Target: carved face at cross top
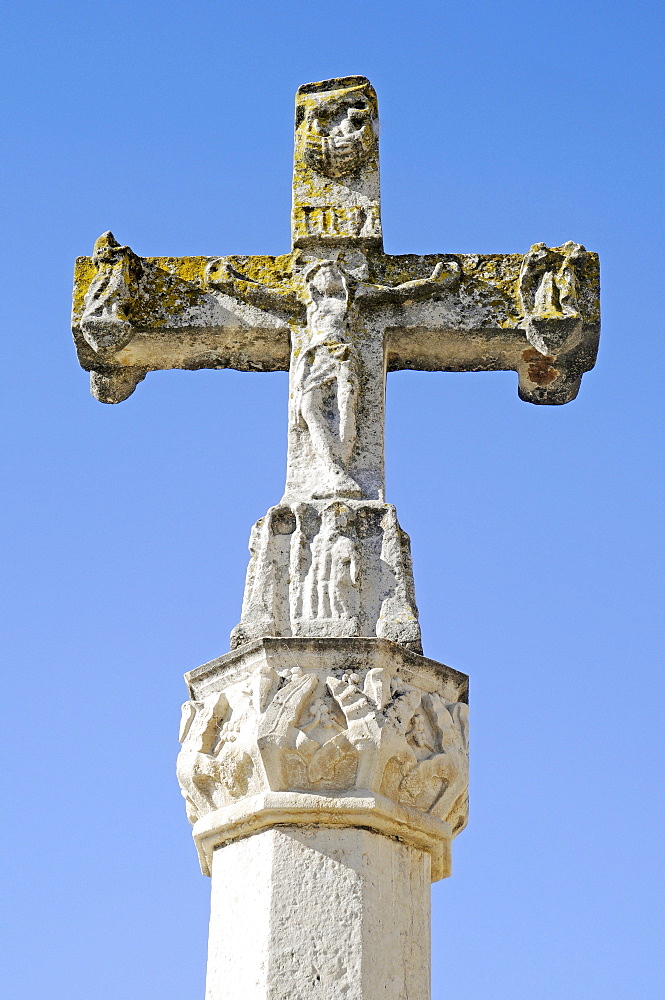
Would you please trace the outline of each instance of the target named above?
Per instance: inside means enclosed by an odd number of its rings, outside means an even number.
[[[296,115],[296,127],[300,138],[304,159],[318,172],[328,177],[337,178],[354,173],[362,167],[376,149],[377,104],[375,92],[366,81],[359,84],[354,82],[360,78],[348,78],[349,86],[340,88],[339,81],[332,83],[332,89],[327,89],[329,84],[310,85],[310,89],[300,87]]]

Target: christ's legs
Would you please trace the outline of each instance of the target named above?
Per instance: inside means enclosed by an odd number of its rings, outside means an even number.
[[[336,441],[323,411],[324,403],[322,388],[315,388],[305,392],[302,397],[301,404],[301,412],[308,429],[315,452],[327,468],[338,465],[336,453]]]
[[[349,371],[349,365],[346,361],[341,366],[340,374],[337,383],[337,399],[339,418],[340,450],[343,464],[347,466],[350,460],[355,442],[357,430],[356,423],[357,395],[357,384],[355,379]]]
[[[355,496],[362,494],[360,488],[347,472],[344,467],[347,451],[349,458],[355,436],[355,410],[353,406],[353,433],[349,448],[348,438],[345,446],[334,433],[326,416],[324,387],[317,387],[303,393],[300,408],[303,419],[306,423],[314,450],[325,470],[328,482],[322,496],[337,494]],[[342,401],[343,409],[340,413],[340,437],[342,430],[342,421],[346,421],[345,434],[350,433],[348,397],[348,389]],[[340,404],[340,391],[337,383],[337,403]]]

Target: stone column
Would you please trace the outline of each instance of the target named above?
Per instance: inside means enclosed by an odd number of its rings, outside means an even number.
[[[307,1000],[313,995],[325,1000],[429,1000],[429,882],[450,875],[450,842],[466,823],[468,772],[466,676],[385,639],[264,638],[248,644],[187,674],[191,700],[184,705],[178,773],[203,871],[213,879],[206,1000]]]
[[[243,1000],[310,1000],[311,996],[327,1000],[430,1000],[430,857],[426,852],[365,829],[285,826],[276,827],[217,849],[213,854],[211,915],[206,1000],[237,997]]]

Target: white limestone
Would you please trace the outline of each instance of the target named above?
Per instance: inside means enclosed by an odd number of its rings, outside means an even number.
[[[468,775],[467,677],[385,639],[262,639],[208,663],[187,675],[191,698],[183,707],[182,744],[177,770],[203,871],[209,875],[213,849],[276,824],[366,828],[399,840],[431,855],[431,874],[435,880],[450,874],[450,842],[466,824]]]
[[[374,636],[391,639],[418,653],[422,649],[408,535],[399,526],[394,506],[385,503],[347,499],[283,503],[271,509],[253,528],[250,539],[250,559],[240,622],[231,635],[232,648],[264,636],[334,637],[341,636]]]
[[[429,856],[420,850],[365,830],[286,826],[265,831],[214,851],[206,1000],[343,1000],[430,1000]]]

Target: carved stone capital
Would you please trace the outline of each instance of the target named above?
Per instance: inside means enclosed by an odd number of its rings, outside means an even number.
[[[450,874],[450,842],[466,824],[468,775],[467,678],[463,674],[384,639],[351,638],[263,638],[219,658],[185,675],[192,699],[184,704],[177,772],[204,873],[209,875],[213,848],[274,826],[363,827],[426,851],[431,855],[433,880]]]

